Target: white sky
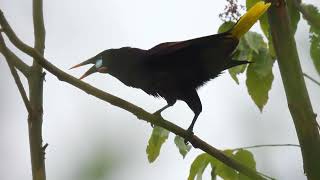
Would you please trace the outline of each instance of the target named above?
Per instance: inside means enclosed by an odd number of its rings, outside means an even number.
[[[113,180],[124,179],[187,179],[190,164],[201,151],[193,149],[185,159],[181,158],[173,142],[172,134],[164,146],[157,161],[150,165],[145,154],[148,139],[152,129],[149,124],[138,120],[132,115],[123,110],[100,101],[57,79],[48,73],[46,77],[44,92],[44,114],[43,135],[44,143],[49,143],[46,156],[47,178],[65,180],[79,178],[79,166],[87,160],[93,159],[96,152],[102,152],[112,165],[104,178]],[[44,1],[44,12],[47,35],[45,56],[54,64],[72,74],[78,77],[88,68],[70,71],[66,70],[71,66],[105,49],[126,46],[149,48],[161,42],[180,40],[214,34],[221,23],[217,15],[223,11],[225,1],[204,0],[200,1],[172,0],[153,1],[147,0],[126,1],[122,0],[88,1],[71,0],[67,1],[57,0],[53,1]],[[199,90],[203,106],[203,111],[199,118],[194,130],[196,134],[215,147],[223,149],[260,144],[279,143],[297,143],[294,127],[287,108],[285,96],[277,64],[273,68],[275,78],[268,103],[261,114],[248,95],[245,85],[245,77],[241,77],[239,86],[225,73]],[[0,179],[8,180],[31,179],[31,174],[26,116],[26,111],[4,59],[0,55],[0,120]],[[278,179],[304,180],[301,157],[299,149],[290,147],[281,148],[266,148],[252,150],[256,159],[258,170]],[[140,106],[151,112],[163,106],[166,101],[148,96],[140,90],[129,88],[110,76],[102,75],[92,75],[84,81]],[[33,39],[31,1],[15,0],[0,0],[0,6],[15,31],[27,43],[32,45]],[[308,51],[308,27],[305,22],[300,22],[297,34],[297,43],[304,71],[319,79],[312,65]],[[164,117],[186,128],[194,115],[185,103],[180,102],[163,113]],[[307,84],[315,111],[319,114],[320,98],[319,87],[307,80]],[[15,49],[15,52],[29,64],[31,59]],[[205,179],[209,179],[209,172],[205,172]],[[320,3],[315,0],[307,2],[315,2],[319,8]],[[256,25],[253,30],[259,30]]]

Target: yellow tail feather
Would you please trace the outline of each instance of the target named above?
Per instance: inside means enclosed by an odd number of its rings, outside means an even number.
[[[231,29],[230,33],[235,37],[238,39],[240,39],[245,33],[249,31],[249,30],[255,23],[267,10],[271,4],[272,3],[266,3],[262,1],[261,1],[257,3],[247,11],[247,13],[242,16],[235,26]]]

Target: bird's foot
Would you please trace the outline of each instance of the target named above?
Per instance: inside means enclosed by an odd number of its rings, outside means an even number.
[[[161,114],[162,110],[159,110],[155,112],[152,114],[158,117],[161,117]],[[155,125],[152,123],[150,123],[150,124],[153,129]]]
[[[156,116],[161,116],[161,114],[162,110],[159,110],[155,112],[152,114]]]
[[[187,136],[185,137],[184,142],[187,146],[188,145],[190,140],[194,134],[193,129],[192,128],[188,128],[187,132]]]

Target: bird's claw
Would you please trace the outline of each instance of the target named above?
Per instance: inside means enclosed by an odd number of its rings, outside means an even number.
[[[150,123],[151,127],[154,128],[156,126],[152,123]]]
[[[156,116],[161,116],[161,112],[163,111],[157,111],[152,114]]]

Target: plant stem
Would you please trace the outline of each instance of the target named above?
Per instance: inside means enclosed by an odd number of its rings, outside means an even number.
[[[44,150],[42,146],[42,133],[43,111],[43,80],[44,76],[42,68],[34,58],[30,75],[28,78],[29,88],[29,92],[30,102],[33,110],[31,114],[29,114],[28,124],[29,128],[29,138],[31,158],[33,180],[46,180]],[[34,47],[40,54],[44,55],[45,31],[43,19],[43,5],[42,0],[33,0],[33,11],[34,33],[35,43]]]
[[[320,138],[318,128],[317,130],[316,116],[313,111],[303,76],[298,55],[295,41],[293,33],[290,27],[290,23],[285,1],[283,0],[271,0],[272,6],[268,12],[269,21],[273,43],[275,48],[281,75],[287,99],[288,106],[294,123],[301,149],[305,172],[309,180],[320,180]]]

